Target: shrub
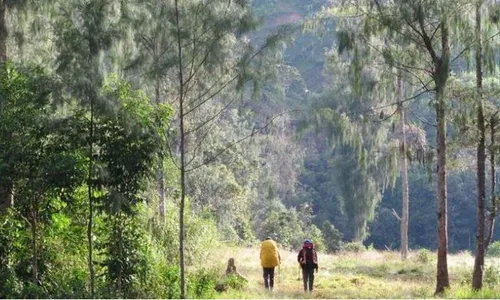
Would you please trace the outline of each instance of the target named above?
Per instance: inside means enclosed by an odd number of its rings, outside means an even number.
[[[313,241],[316,249],[318,251],[322,251],[326,249],[325,243],[322,232],[321,231],[316,225],[312,224],[306,229],[305,236]]]
[[[194,273],[188,276],[188,298],[207,299],[215,297],[216,293],[216,284],[218,276],[217,270],[200,269]]]
[[[233,274],[224,277],[216,283],[216,290],[219,292],[223,292],[229,290],[227,289],[241,290],[248,285],[248,280],[243,277]]]
[[[432,261],[433,257],[433,253],[430,250],[426,249],[421,249],[417,252],[416,256],[416,260],[421,263],[426,264]]]
[[[161,249],[150,241],[152,240],[147,240],[143,245],[143,254],[145,258],[145,263],[144,270],[140,272],[141,293],[138,298],[163,298],[167,299],[178,298],[180,297],[180,271],[176,260],[169,259],[166,255],[166,249]]]
[[[347,252],[358,253],[360,253],[366,251],[366,247],[360,242],[352,242],[344,245],[343,250]]]
[[[488,246],[487,256],[492,257],[500,257],[500,241],[496,241],[492,243]]]
[[[16,276],[15,272],[7,266],[0,266],[0,299],[15,298],[20,298],[22,288],[23,288],[22,284]]]
[[[483,277],[484,282],[488,287],[493,288],[499,284],[500,282],[500,269],[493,265],[487,266],[484,272],[484,279]]]
[[[185,259],[188,266],[193,265],[197,265],[203,262],[207,259],[210,252],[218,243],[218,238],[217,227],[214,220],[206,214],[196,214],[192,212],[189,206],[189,200],[186,203],[186,211],[185,228],[186,238],[185,242],[186,255]],[[154,229],[153,238],[160,244],[164,252],[163,257],[169,257],[171,264],[178,264],[178,259],[179,243],[178,239],[179,233],[179,226],[177,218],[179,213],[179,208],[171,202],[167,207],[167,213],[165,224],[155,224]]]
[[[339,230],[334,227],[334,225],[327,221],[325,221],[322,228],[323,230],[323,239],[325,243],[326,250],[330,253],[334,253],[339,251],[342,247],[342,239],[343,235],[342,234]]]
[[[290,210],[283,209],[282,211],[270,211],[267,216],[267,217],[261,225],[261,239],[270,236],[276,241],[284,246],[290,246],[297,249],[303,242],[303,233],[299,219],[296,211],[292,209]]]

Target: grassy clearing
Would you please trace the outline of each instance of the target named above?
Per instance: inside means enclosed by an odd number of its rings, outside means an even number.
[[[399,258],[399,253],[386,251],[368,251],[356,254],[352,253],[343,253],[336,255],[319,254],[320,271],[316,274],[315,285],[315,291],[311,293],[304,293],[302,289],[302,282],[299,278],[299,268],[296,262],[296,252],[281,251],[282,264],[275,276],[275,290],[271,294],[264,289],[259,260],[259,248],[249,248],[224,247],[211,255],[212,259],[209,265],[203,267],[217,267],[223,274],[228,258],[234,257],[239,272],[247,278],[249,282],[248,286],[241,291],[232,290],[219,294],[218,298],[396,298],[432,298],[435,285],[435,256],[433,252],[428,261],[423,260],[415,251],[411,253],[408,260],[403,263]],[[470,290],[470,285],[473,263],[473,258],[470,253],[465,252],[449,256],[449,270],[452,287],[443,297],[448,298],[500,298],[500,261],[492,259],[486,259],[485,288],[480,293],[475,293]]]

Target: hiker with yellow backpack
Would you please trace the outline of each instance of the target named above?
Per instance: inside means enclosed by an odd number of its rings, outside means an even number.
[[[277,245],[269,236],[261,244],[260,253],[260,257],[261,265],[263,269],[263,275],[265,288],[272,291],[274,286],[274,274],[275,268],[279,266],[281,262],[281,260]]]

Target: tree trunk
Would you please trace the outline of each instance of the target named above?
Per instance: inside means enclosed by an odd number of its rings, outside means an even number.
[[[472,286],[473,290],[480,290],[482,286],[485,249],[485,202],[486,192],[485,163],[486,159],[485,146],[485,124],[483,108],[482,93],[482,56],[481,33],[481,17],[480,12],[481,4],[479,1],[476,7],[476,80],[477,88],[476,92],[477,102],[477,123],[479,135],[479,139],[477,147],[477,208],[476,215],[477,219],[476,246],[476,250],[474,268],[472,282]]]
[[[32,277],[33,283],[34,285],[38,285],[38,255],[37,246],[38,248],[37,241],[37,208],[35,203],[34,202],[31,206],[31,222],[32,244]]]
[[[446,126],[444,101],[442,92],[438,92],[438,104],[436,105],[437,121],[437,203],[437,217],[438,239],[437,279],[436,294],[440,294],[444,292],[444,289],[449,287],[449,280],[447,264],[447,250],[448,246],[447,223],[447,190],[446,167]]]
[[[177,41],[179,65],[179,97],[180,129],[180,151],[181,159],[180,163],[181,189],[181,194],[179,216],[179,243],[180,265],[180,270],[181,276],[180,280],[181,290],[180,299],[186,299],[185,263],[184,252],[184,214],[186,190],[186,182],[185,184],[186,174],[185,149],[184,110],[184,90],[183,67],[182,55],[181,36],[179,14],[178,0],[175,0],[175,11],[177,35]]]
[[[406,261],[408,253],[408,232],[409,210],[409,198],[408,175],[406,149],[405,115],[404,106],[402,102],[403,96],[403,91],[401,73],[399,71],[397,80],[398,102],[398,108],[400,115],[400,124],[401,128],[402,136],[400,140],[400,166],[402,185],[402,215],[400,223],[401,233],[401,259]]]
[[[2,64],[6,62],[7,58],[7,43],[8,31],[6,21],[6,13],[7,7],[6,0],[0,0],[0,64]]]
[[[88,185],[88,200],[89,210],[87,231],[88,251],[88,264],[90,276],[90,286],[91,298],[94,298],[95,284],[95,276],[93,262],[93,243],[92,239],[93,225],[93,193],[92,188],[93,182],[93,168],[94,162],[93,153],[94,131],[94,100],[91,96],[90,103],[90,113],[89,136],[89,165],[87,185]]]
[[[8,33],[6,21],[6,15],[7,5],[5,0],[0,0],[0,65],[2,65],[6,62],[7,58],[7,41]],[[3,179],[5,180],[0,180],[0,212],[4,211],[8,208],[13,206],[14,199],[13,194],[13,185],[11,181]]]
[[[158,160],[157,186],[158,190],[159,202],[159,212],[162,222],[165,222],[166,208],[165,190],[164,167],[164,157],[163,153],[164,145],[161,145],[160,150],[158,154]],[[156,78],[155,89],[155,100],[157,107],[160,103],[160,82],[159,78]]]
[[[488,232],[485,244],[485,256],[490,243],[493,236],[496,214],[497,210],[496,203],[496,173],[495,150],[495,139],[497,119],[496,120],[496,114],[490,117],[490,148],[489,153],[490,151],[491,181],[491,207],[490,212],[488,216]]]
[[[119,252],[118,256],[122,259],[124,259],[125,258],[123,246],[123,236],[122,227],[123,225],[121,212],[119,212],[117,216],[115,218],[115,223],[116,229],[115,229],[118,233],[118,238],[119,242],[118,249],[119,247]],[[117,284],[117,289],[121,298],[126,298],[123,288],[124,279],[123,278],[123,265],[124,261],[123,260],[119,267],[119,270]]]
[[[445,91],[447,82],[449,75],[450,50],[449,43],[449,34],[447,21],[446,19],[441,22],[441,42],[442,52],[440,58],[435,57],[434,62],[435,68],[433,76],[436,87],[436,98],[437,148],[437,218],[438,242],[436,286],[435,294],[442,294],[446,288],[450,287],[447,263],[448,237],[447,230],[447,183],[446,166],[447,162],[446,127],[446,112]]]

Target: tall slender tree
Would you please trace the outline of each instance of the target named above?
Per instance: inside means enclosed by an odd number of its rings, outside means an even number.
[[[447,200],[447,154],[446,131],[447,99],[447,87],[452,59],[450,49],[452,42],[458,42],[454,35],[455,31],[450,29],[456,20],[461,20],[456,17],[469,8],[461,2],[445,1],[428,2],[418,1],[409,1],[385,2],[377,0],[367,1],[348,1],[349,7],[354,8],[359,14],[361,21],[358,27],[359,31],[345,36],[348,41],[367,33],[371,36],[383,36],[385,44],[399,44],[403,42],[408,50],[417,52],[409,59],[398,63],[390,51],[383,51],[375,45],[371,45],[373,49],[382,51],[387,60],[401,68],[411,77],[421,83],[423,91],[434,91],[435,95],[434,105],[436,114],[436,140],[437,160],[436,189],[438,248],[436,294],[441,294],[449,285],[447,258],[448,247],[447,216],[448,207]],[[365,43],[371,44],[370,39],[364,38]]]
[[[254,133],[237,141],[228,142],[222,149],[202,158],[198,154],[210,133],[211,125],[225,112],[241,98],[235,91],[243,91],[252,80],[256,87],[258,82],[264,79],[262,64],[266,52],[276,46],[286,32],[280,32],[267,38],[261,46],[255,50],[244,36],[256,28],[256,20],[247,2],[243,1],[230,2],[219,0],[206,2],[202,1],[180,1],[176,0],[170,8],[173,18],[169,23],[175,30],[174,42],[176,50],[175,58],[176,66],[174,70],[177,75],[172,81],[176,83],[170,87],[178,92],[173,94],[177,102],[179,131],[179,157],[177,165],[180,171],[181,196],[179,214],[179,248],[181,280],[181,298],[186,297],[185,265],[185,209],[188,175],[203,166],[213,162],[225,151]],[[210,102],[218,102],[222,106],[214,113],[207,114],[200,113]]]
[[[113,20],[119,19],[111,5],[112,0],[94,0],[88,1],[74,0],[58,4],[61,14],[55,21],[56,35],[57,39],[55,43],[59,54],[57,58],[57,70],[71,95],[80,101],[81,105],[88,110],[88,176],[87,180],[88,202],[88,221],[87,232],[88,254],[88,263],[90,278],[90,295],[94,298],[95,290],[95,276],[93,247],[94,206],[95,165],[94,161],[95,149],[95,139],[94,135],[96,110],[102,110],[107,106],[101,93],[103,78],[103,66],[101,62],[103,50],[107,49],[118,35],[113,25]]]
[[[401,133],[400,142],[400,167],[402,187],[402,213],[400,222],[401,245],[400,250],[402,259],[406,261],[408,253],[408,233],[409,211],[409,188],[408,183],[407,150],[405,112],[403,100],[403,83],[401,71],[398,71],[397,80],[398,111],[400,119],[400,129]]]
[[[475,42],[476,86],[477,126],[479,136],[477,146],[477,201],[476,214],[477,218],[476,249],[472,286],[474,290],[482,289],[485,248],[485,221],[486,193],[486,146],[485,148],[486,132],[483,98],[483,70],[482,66],[483,56],[481,33],[481,14],[482,0],[477,0],[475,6]]]

